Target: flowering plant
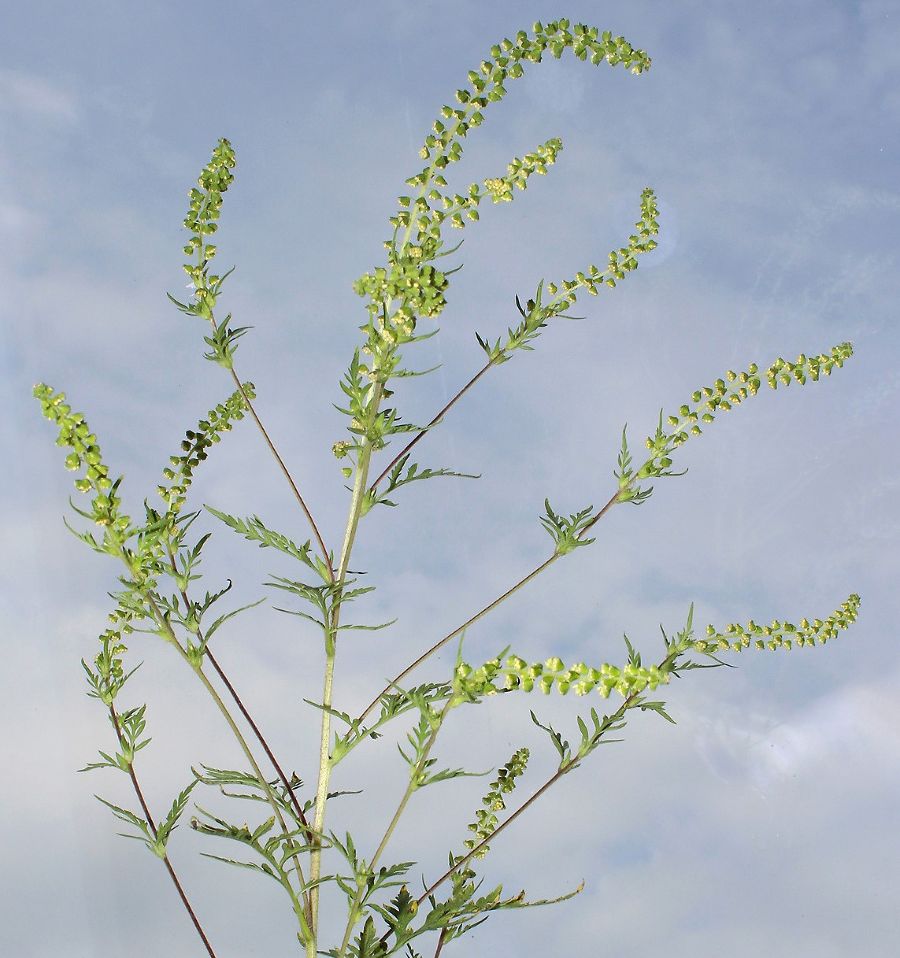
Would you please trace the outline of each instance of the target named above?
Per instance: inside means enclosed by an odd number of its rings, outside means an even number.
[[[507,172],[451,193],[444,172],[463,155],[462,141],[529,63],[569,50],[582,61],[620,65],[638,75],[650,68],[650,58],[620,37],[562,19],[501,41],[456,94],[457,106],[444,105],[419,153],[426,166],[406,181],[411,191],[399,197],[384,264],[358,278],[352,288],[367,303],[363,345],[356,349],[341,382],[348,435],[331,447],[352,492],[341,549],[328,549],[313,515],[253,406],[257,388],[234,370],[239,341],[249,329],[216,312],[229,272],[211,272],[223,196],[234,180],[235,153],[229,140],[221,138],[189,196],[185,269],[192,292],[186,303],[169,296],[180,312],[205,324],[206,359],[225,369],[233,391],[188,430],[156,489],[162,507],[145,502],[145,516],[137,522],[121,511],[121,477],[112,480],[95,435],[61,392],[41,383],[33,391],[67,451],[65,466],[79,473],[75,489],[90,498],[90,509],[72,508],[100,531],[74,533],[91,548],[123,563],[122,587],[92,663],[82,660],[90,694],[106,706],[117,744],[84,769],[113,768],[129,776],[139,807],[133,811],[102,800],[164,864],[208,954],[216,955],[171,862],[168,844],[199,784],[261,804],[267,817],[253,825],[236,825],[195,803],[194,830],[245,846],[252,860],[208,856],[257,871],[279,884],[295,915],[298,942],[308,957],[375,958],[401,953],[416,958],[421,936],[434,935],[434,956],[496,911],[564,901],[582,888],[550,900],[527,901],[524,891],[504,898],[502,884],[481,895],[475,869],[498,836],[558,780],[574,770],[637,709],[673,721],[657,692],[683,672],[726,664],[721,656],[750,648],[775,650],[823,644],[855,620],[861,599],[853,593],[833,613],[812,620],[733,623],[695,635],[692,605],[683,629],[663,637],[663,655],[650,665],[626,636],[625,661],[565,664],[556,654],[532,663],[507,648],[476,665],[462,657],[465,631],[559,559],[596,541],[587,534],[615,505],[645,503],[654,490],[649,481],[670,476],[677,449],[718,417],[756,395],[764,381],[772,388],[816,381],[851,358],[849,342],[817,354],[729,371],[694,392],[646,438],[647,457],[635,464],[623,429],[613,491],[604,506],[562,515],[546,499],[542,524],[554,542],[550,557],[424,652],[379,692],[358,716],[339,709],[332,692],[342,629],[385,629],[393,623],[349,624],[342,621],[343,605],[373,590],[357,585],[348,568],[361,521],[377,505],[396,506],[392,497],[403,485],[439,476],[474,477],[447,469],[423,468],[411,460],[412,450],[482,376],[532,345],[553,318],[565,318],[582,290],[593,296],[623,280],[656,245],[658,211],[654,191],[643,190],[634,231],[602,268],[592,264],[559,282],[540,282],[524,305],[515,297],[520,320],[494,343],[475,333],[486,362],[426,425],[406,424],[388,402],[393,379],[424,374],[401,368],[404,348],[438,332],[421,332],[418,325],[443,313],[451,273],[435,264],[445,255],[443,229],[478,221],[480,201],[507,202],[556,161],[563,144],[555,137],[508,165]],[[193,585],[211,532],[192,539],[188,531],[202,512],[185,512],[194,471],[234,425],[248,415],[256,424],[310,526],[311,538],[299,545],[255,515],[240,517],[206,505],[205,512],[248,541],[282,552],[298,563],[302,580],[276,576],[267,585],[310,608],[277,610],[312,621],[321,630],[326,661],[320,700],[305,700],[321,714],[316,795],[300,800],[301,779],[287,776],[209,645],[217,631],[250,605],[212,617],[209,610],[227,594],[232,584],[201,597]],[[529,762],[530,749],[518,747],[490,783],[460,851],[449,853],[448,868],[414,899],[404,878],[415,862],[386,862],[387,847],[415,792],[470,773],[461,768],[437,768],[434,745],[451,711],[498,694],[554,690],[611,701],[605,714],[594,707],[577,719],[579,738],[572,743],[531,712],[532,722],[546,733],[560,760],[554,774],[501,821],[499,817]],[[152,814],[139,783],[137,753],[147,745],[145,705],[122,707],[118,699],[134,669],[126,670],[127,638],[135,631],[150,632],[169,644],[212,698],[247,761],[241,770],[200,766],[163,816]],[[352,837],[327,826],[332,772],[359,744],[382,736],[390,723],[408,713],[415,721],[400,752],[408,768],[403,794],[372,854],[361,858]],[[319,917],[320,895],[331,886],[347,899],[346,925],[340,940],[326,948]],[[453,640],[459,640],[454,667],[445,682],[401,685],[424,661]],[[373,458],[403,433],[412,436],[372,480]],[[322,874],[325,851],[335,863],[334,874]]]

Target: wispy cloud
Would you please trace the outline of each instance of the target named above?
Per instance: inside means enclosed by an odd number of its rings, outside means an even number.
[[[74,122],[78,116],[77,102],[74,95],[40,76],[15,70],[0,70],[0,112],[7,112],[30,117],[39,117],[50,121],[68,123]]]
[[[897,687],[898,674],[894,673],[879,681],[849,685],[819,699],[784,722],[778,723],[759,715],[730,716],[721,714],[714,720],[696,719],[695,747],[716,775],[727,782],[750,785],[764,798],[775,793],[787,779],[813,772],[852,754],[861,767],[900,766],[900,711],[890,690]]]

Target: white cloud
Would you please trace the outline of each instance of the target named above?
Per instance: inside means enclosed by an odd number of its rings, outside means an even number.
[[[77,119],[78,113],[76,100],[73,94],[37,75],[11,70],[0,70],[0,110],[30,116],[38,116],[51,121],[70,123]]]
[[[646,508],[612,512],[592,549],[565,560],[470,630],[464,653],[482,661],[508,642],[524,657],[620,661],[623,629],[649,656],[697,598],[700,625],[763,614],[801,584],[812,608],[828,608],[840,565],[852,560],[871,623],[858,626],[868,654],[885,663],[885,679],[836,671],[828,648],[810,676],[791,659],[782,686],[767,686],[767,660],[666,689],[678,729],[649,716],[628,725],[626,745],[602,751],[498,840],[483,874],[540,898],[589,880],[584,895],[556,909],[496,917],[467,948],[513,954],[600,949],[624,958],[657,950],[737,958],[767,950],[829,958],[863,928],[875,958],[894,910],[878,891],[896,886],[886,832],[900,753],[888,622],[897,517],[892,445],[878,435],[900,383],[892,369],[893,246],[884,228],[899,202],[867,152],[848,168],[838,153],[827,175],[792,168],[792,123],[823,150],[832,142],[806,111],[832,90],[835,70],[817,40],[795,83],[782,84],[782,56],[810,34],[778,26],[782,47],[741,21],[711,30],[712,66],[695,38],[686,55],[676,29],[706,16],[699,6],[668,24],[620,25],[658,59],[647,83],[665,84],[669,105],[657,106],[643,84],[622,81],[622,107],[634,120],[615,119],[609,83],[570,59],[535,68],[519,89],[469,155],[478,178],[558,130],[568,148],[555,178],[471,231],[444,330],[414,355],[413,369],[447,363],[433,379],[404,381],[397,403],[406,420],[423,421],[461,385],[472,360],[472,327],[502,334],[512,289],[630,233],[643,176],[661,195],[661,247],[621,289],[585,309],[591,322],[547,331],[537,350],[484,380],[422,448],[425,464],[485,473],[483,483],[451,479],[406,490],[399,510],[375,510],[352,558],[378,592],[348,609],[347,622],[401,621],[384,633],[342,633],[335,704],[356,713],[407,662],[545,558],[550,543],[536,523],[544,495],[568,513],[606,490],[624,420],[636,455],[659,407],[728,362],[831,338],[811,316],[840,319],[840,339],[864,331],[852,369],[851,430],[819,447],[829,399],[807,414],[803,395],[765,403],[683,454],[693,476],[661,486]],[[73,774],[112,738],[102,707],[87,699],[78,659],[94,654],[116,568],[74,541],[61,525],[72,483],[28,393],[34,377],[65,386],[97,430],[109,462],[125,472],[130,513],[184,424],[227,389],[161,295],[180,274],[170,253],[181,201],[169,228],[156,227],[155,173],[93,202],[93,161],[67,166],[69,246],[37,257],[64,158],[45,144],[80,115],[117,122],[137,103],[138,148],[177,186],[197,162],[168,125],[188,107],[158,80],[148,38],[147,56],[106,77],[67,62],[83,99],[30,74],[0,71],[0,124],[42,132],[33,154],[12,138],[0,162],[18,175],[0,195],[1,295],[17,305],[6,351],[25,372],[8,376],[14,500],[5,511],[5,581],[10,599],[7,764],[34,779],[39,796],[3,794],[22,836],[45,825],[59,863],[46,888],[71,955],[90,955],[127,925],[135,955],[196,953],[194,934],[183,917],[157,923],[173,894],[157,862],[115,837],[115,822],[90,791],[132,807],[125,776]],[[440,101],[461,79],[489,41],[520,20],[510,6],[477,43],[445,26],[441,8],[429,0],[348,41],[373,50],[365,101],[310,52],[317,73],[300,113],[318,148],[282,132],[296,114],[228,103],[237,128],[261,138],[230,205],[228,260],[240,263],[228,307],[257,327],[240,370],[268,384],[258,407],[327,535],[342,533],[345,507],[327,451],[340,395],[328,373],[353,333],[347,279],[368,267],[396,188]],[[313,788],[319,714],[300,699],[320,697],[321,646],[311,625],[271,612],[271,600],[216,637],[216,654],[285,765]],[[166,809],[193,762],[242,762],[218,714],[174,653],[148,636],[134,636],[132,664],[145,659],[122,702],[147,702],[153,745],[141,754],[140,773],[153,809]],[[529,706],[568,735],[590,702],[511,695],[459,712],[435,754],[442,765],[484,771],[527,742],[534,756],[517,801],[539,786],[556,753],[528,718]],[[177,835],[177,865],[215,935],[239,941],[255,915],[271,948],[292,941],[292,928],[270,923],[268,889],[191,853],[216,850],[185,827]],[[399,797],[401,724],[336,769],[334,787],[367,789],[337,802],[328,827],[348,828],[369,855]],[[416,858],[430,878],[462,840],[485,783],[464,779],[416,797],[385,858]],[[259,439],[246,422],[197,478],[194,500],[238,512]],[[234,606],[259,598],[264,572],[283,571],[270,555],[216,529],[203,567],[210,588],[225,568],[235,579]],[[7,847],[22,944],[9,953],[58,954],[52,927],[32,946],[28,846],[23,838]],[[253,508],[283,532],[305,537],[276,472],[252,470]],[[384,41],[395,61],[422,69],[397,100],[385,85]],[[871,112],[871,87],[887,74],[876,62],[866,84],[850,69],[844,95]],[[109,925],[70,925],[68,911],[111,900]],[[456,643],[410,677],[411,684],[445,677]],[[758,465],[764,450],[795,454],[778,477]],[[868,463],[860,483],[846,491],[848,456]],[[472,276],[480,252],[494,264],[486,281]],[[131,885],[147,890],[146,913],[126,897]],[[231,30],[237,63],[253,37]],[[306,397],[316,397],[322,420],[301,413]],[[584,112],[602,121],[579,141]],[[434,32],[441,42],[423,55],[419,39]],[[254,167],[272,187],[253,194]],[[78,128],[65,155],[82,158]],[[701,64],[710,95],[697,105]],[[291,83],[300,60],[271,83]],[[725,890],[708,909],[706,889]],[[797,910],[796,888],[813,888]],[[794,712],[785,688],[803,695]]]
[[[831,765],[845,762],[848,756],[862,768],[900,766],[900,712],[890,688],[897,688],[897,672],[879,681],[844,686],[817,700],[784,722],[776,723],[764,716],[743,714],[739,717],[719,711],[715,719],[695,719],[694,747],[717,776],[730,784],[746,784],[752,786],[762,798],[775,797],[787,780],[802,775],[816,775]]]

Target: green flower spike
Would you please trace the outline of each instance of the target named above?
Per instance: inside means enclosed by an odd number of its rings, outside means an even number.
[[[484,121],[484,109],[506,96],[506,82],[524,76],[526,63],[539,63],[546,51],[558,59],[567,48],[582,61],[623,65],[637,75],[650,68],[650,58],[623,39],[590,27],[563,19],[546,24],[534,22],[531,38],[525,30],[491,47],[489,58],[468,74],[469,88],[455,91],[458,107],[444,105],[418,155],[429,164],[405,182],[418,193],[398,197],[399,212],[389,219],[395,233],[383,243],[388,253],[388,264],[362,276],[352,284],[358,295],[369,298],[369,323],[360,329],[369,334],[365,351],[375,356],[375,365],[386,382],[392,371],[390,354],[397,345],[412,341],[418,315],[436,318],[445,307],[449,273],[429,265],[437,258],[455,250],[442,252],[441,228],[445,222],[458,229],[479,218],[477,207],[486,195],[495,203],[511,201],[514,188],[524,190],[531,175],[544,175],[563,148],[560,138],[552,138],[508,165],[506,175],[470,184],[465,193],[447,194],[440,191],[448,185],[443,171],[463,156],[462,138]],[[584,286],[594,293],[600,280],[612,286],[628,268],[636,249],[631,243],[611,258],[611,270],[602,275],[596,267],[563,284],[565,304],[559,304],[558,313],[574,302],[574,288]],[[393,303],[399,300],[398,309],[391,311]]]
[[[216,252],[216,246],[206,243],[204,238],[216,232],[222,204],[223,194],[235,178],[230,171],[236,164],[236,157],[229,140],[222,138],[214,150],[211,159],[198,178],[198,186],[189,190],[190,206],[183,225],[193,234],[183,250],[188,255],[197,254],[197,263],[186,263],[183,268],[190,278],[194,293],[196,314],[209,319],[224,278],[208,274],[208,267]]]
[[[816,618],[811,622],[806,618],[801,619],[799,626],[775,619],[769,626],[759,626],[752,620],[745,626],[735,623],[729,624],[723,632],[718,632],[712,625],[708,625],[706,638],[695,642],[693,647],[700,652],[731,651],[738,652],[749,647],[752,641],[757,650],[791,649],[794,644],[800,647],[822,644],[837,636],[839,630],[848,628],[857,618],[861,601],[860,595],[852,594],[834,613],[823,620]]]
[[[198,186],[189,190],[190,206],[183,225],[193,233],[183,251],[188,255],[196,254],[196,262],[183,264],[183,268],[191,280],[187,287],[193,289],[193,303],[183,303],[167,293],[169,298],[181,312],[208,320],[213,328],[212,335],[203,339],[212,349],[203,357],[231,371],[237,341],[250,327],[231,328],[231,314],[218,324],[213,312],[224,283],[234,268],[221,275],[209,273],[209,265],[217,251],[216,246],[206,242],[205,238],[216,232],[224,193],[235,178],[230,171],[236,164],[235,153],[228,139],[222,138],[213,152],[211,159],[198,178]]]
[[[524,773],[530,756],[529,749],[524,747],[517,750],[510,759],[498,772],[498,776],[491,784],[490,789],[482,800],[483,808],[476,811],[476,821],[468,825],[468,830],[474,832],[474,837],[464,842],[465,847],[470,850],[483,841],[489,838],[498,825],[497,811],[505,811],[506,805],[502,795],[511,793],[516,786],[516,779]],[[489,846],[485,845],[473,857],[483,860],[489,851]]]
[[[694,391],[689,402],[680,407],[677,414],[667,417],[668,430],[663,429],[663,414],[661,410],[655,435],[646,438],[646,445],[653,455],[635,472],[632,468],[624,429],[619,457],[619,471],[614,473],[619,482],[618,501],[639,504],[652,494],[652,487],[644,490],[633,484],[635,480],[685,474],[668,471],[672,463],[671,455],[675,448],[703,432],[699,422],[706,424],[713,422],[717,414],[728,411],[759,391],[762,381],[758,364],[752,363],[740,374],[730,370],[711,385]],[[779,383],[787,387],[793,380],[805,385],[807,378],[817,381],[822,374],[829,375],[835,366],[840,367],[853,353],[852,343],[844,342],[833,347],[829,352],[810,357],[800,353],[795,364],[779,357],[769,366],[764,375],[769,385],[776,390]]]
[[[163,478],[172,484],[168,486],[160,485],[156,489],[172,515],[179,513],[185,502],[187,490],[192,482],[193,470],[199,463],[207,458],[209,447],[219,442],[223,433],[231,430],[233,422],[243,419],[247,406],[244,395],[251,401],[255,398],[255,386],[247,381],[227,399],[208,412],[207,418],[199,421],[195,430],[187,430],[181,445],[183,455],[170,457],[171,466],[163,470]]]
[[[628,663],[621,667],[605,663],[595,668],[579,662],[567,668],[559,657],[553,656],[540,663],[529,663],[519,656],[509,655],[501,666],[506,650],[476,669],[462,661],[455,671],[455,683],[459,690],[473,699],[509,690],[533,691],[536,686],[546,695],[554,688],[563,696],[571,690],[581,697],[595,690],[605,699],[614,691],[623,698],[667,684],[677,667],[674,661],[669,667],[644,666],[626,638],[630,653]],[[722,633],[712,625],[707,626],[705,639],[695,640],[688,635],[674,650],[679,655],[691,649],[709,655],[723,651],[741,652],[754,641],[755,649],[790,649],[794,643],[799,646],[823,644],[851,625],[857,617],[861,600],[859,595],[853,594],[827,619],[802,619],[799,626],[786,621],[774,620],[770,626],[758,626],[751,620],[746,627],[730,623]]]
[[[41,404],[43,415],[58,427],[57,445],[71,449],[65,460],[66,468],[72,471],[85,470],[84,476],[74,481],[76,489],[83,494],[94,493],[91,514],[72,506],[76,511],[104,529],[104,538],[101,546],[91,535],[74,533],[97,550],[117,554],[132,532],[129,517],[119,512],[121,500],[116,494],[122,477],[113,482],[109,477],[108,467],[104,464],[96,435],[91,432],[83,414],[72,411],[63,392],[56,393],[47,385],[40,383],[33,387],[33,395]]]

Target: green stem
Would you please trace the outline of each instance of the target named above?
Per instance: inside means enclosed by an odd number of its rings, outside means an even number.
[[[340,607],[340,592],[331,610],[330,621],[325,634],[325,646],[326,658],[323,685],[323,704],[320,740],[319,773],[315,804],[314,835],[310,856],[310,883],[316,883],[321,876],[321,837],[324,827],[329,783],[332,769],[329,751],[331,732],[331,717],[327,709],[331,708]],[[372,443],[367,436],[363,441],[358,460],[350,508],[336,580],[341,586],[344,582],[358,526],[372,452]],[[318,924],[319,884],[313,884],[310,893],[310,905],[312,934],[307,942],[307,958],[316,958],[317,950]],[[368,411],[368,423],[374,422],[382,396],[384,387],[382,383],[376,383]]]
[[[376,865],[384,851],[413,793],[420,787],[418,779],[424,767],[447,713],[454,704],[454,698],[451,694],[440,714],[438,723],[429,736],[418,762],[411,771],[409,783],[393,817],[367,867],[370,873],[374,873]],[[357,879],[358,891],[349,909],[349,916],[338,958],[343,958],[354,928],[359,918],[357,911],[363,895],[363,888]]]
[[[194,665],[178,641],[173,629],[163,615],[152,594],[148,594],[147,599],[159,624],[168,634],[168,641],[173,645],[201,681],[225,719],[265,793],[268,801],[275,814],[285,835],[290,833],[274,794],[253,755],[245,739],[226,706],[199,665]],[[305,887],[301,864],[299,858],[300,850],[296,849],[291,856],[294,860],[302,893]],[[301,909],[298,915],[304,936],[308,938],[310,934],[309,924]],[[291,887],[291,896],[296,906],[296,896]],[[292,839],[288,841],[291,846],[295,844]]]
[[[330,714],[323,709],[320,745],[320,763],[315,815],[315,836],[311,853],[311,882],[319,878],[321,866],[320,837],[323,831],[328,784],[332,767],[328,751],[330,736]],[[360,451],[351,503],[338,572],[336,578],[339,583],[343,583],[357,529],[368,473],[372,449],[370,440],[366,437]],[[339,597],[332,610],[330,627],[326,630],[326,662],[323,686],[323,704],[330,707],[333,681],[335,650],[340,604]],[[307,945],[307,958],[315,958],[318,932],[318,884],[311,891],[313,935]],[[368,410],[370,423],[374,420],[383,394],[384,384],[376,381]],[[416,219],[413,206],[410,210],[409,221],[396,254],[400,257],[408,244]],[[437,152],[435,152],[427,172],[426,181],[419,188],[419,198],[424,196],[436,166]],[[455,135],[462,120],[456,118],[450,131]],[[383,305],[386,320],[389,305],[386,301]],[[465,108],[466,116],[475,108],[470,105]]]
[[[392,680],[372,701],[355,720],[360,723],[374,709],[381,697],[432,655],[512,595],[546,569],[559,557],[559,553],[555,553],[521,579],[517,583],[427,650]],[[578,538],[582,538],[587,531],[617,502],[621,489],[607,501],[603,507],[580,532]]]
[[[446,879],[477,854],[482,847],[491,842],[556,782],[581,762],[585,756],[579,753],[574,756],[567,762],[561,764],[557,771],[518,808],[510,816],[426,889],[416,902],[421,905]],[[642,691],[634,690],[626,697],[619,709],[610,716],[605,717],[601,733],[622,719]],[[691,640],[686,640],[669,653],[657,668],[668,671],[677,659],[691,644]]]
[[[248,711],[228,677],[217,661],[208,645],[204,643],[202,633],[198,626],[196,634],[199,643],[204,647],[205,656],[229,692],[241,713],[253,731],[282,783],[299,819],[308,830],[309,824],[295,793],[284,772],[259,728]],[[185,589],[179,589],[186,611],[190,612],[191,604]],[[167,552],[171,568],[177,573],[177,566],[171,548],[167,547]],[[311,830],[307,837],[312,840]]]

